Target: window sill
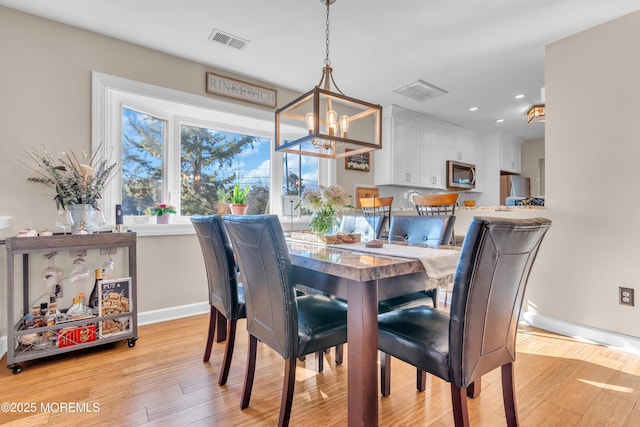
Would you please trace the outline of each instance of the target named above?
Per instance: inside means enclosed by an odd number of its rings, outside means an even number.
[[[135,231],[139,237],[167,236],[178,235],[194,235],[195,231],[190,221],[190,217],[171,216],[171,224],[158,224],[152,223],[150,219],[143,223],[134,223],[133,221],[125,220],[125,229]],[[292,217],[279,217],[280,221],[285,232],[292,231],[308,230],[309,217],[294,217],[292,222]]]

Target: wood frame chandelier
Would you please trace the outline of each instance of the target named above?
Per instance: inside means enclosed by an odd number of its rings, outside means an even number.
[[[336,0],[320,0],[326,7],[326,55],[320,81],[313,89],[276,111],[275,116],[275,151],[333,159],[346,157],[381,149],[382,106],[348,97],[337,87],[332,74],[333,70],[329,57],[329,8]],[[331,88],[332,83],[335,90]]]

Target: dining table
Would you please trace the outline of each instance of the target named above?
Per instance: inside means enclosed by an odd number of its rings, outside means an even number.
[[[289,239],[288,243],[294,283],[328,293],[347,300],[348,308],[347,318],[348,426],[378,426],[378,375],[377,371],[378,339],[378,301],[411,293],[419,290],[430,289],[439,281],[452,278],[459,260],[459,248],[446,247],[432,248],[384,244],[382,248],[368,248],[365,243],[326,245],[297,241]]]

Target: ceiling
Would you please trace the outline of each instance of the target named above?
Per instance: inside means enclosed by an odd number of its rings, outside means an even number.
[[[599,24],[640,9],[639,0],[406,0],[391,2],[376,0],[337,0],[330,10],[330,58],[336,83],[346,95],[382,105],[396,104],[485,134],[501,131],[527,139],[544,137],[544,124],[527,124],[525,114],[530,105],[541,102],[541,89],[544,85],[544,57],[545,45]],[[325,0],[181,0],[0,0],[0,4],[256,79],[266,85],[280,86],[302,93],[319,83],[325,56]],[[446,90],[445,95],[422,102],[394,93],[396,89],[419,79]],[[242,51],[208,39],[214,28],[249,41]],[[524,99],[516,100],[515,94],[525,94]]]

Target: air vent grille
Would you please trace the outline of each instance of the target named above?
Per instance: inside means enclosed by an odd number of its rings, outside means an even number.
[[[425,82],[421,80],[418,80],[414,82],[406,85],[394,90],[397,93],[418,101],[422,102],[442,95],[448,93],[447,91]]]
[[[208,39],[212,41],[218,42],[231,47],[241,50],[249,43],[249,41],[222,31],[215,28],[211,33]]]

